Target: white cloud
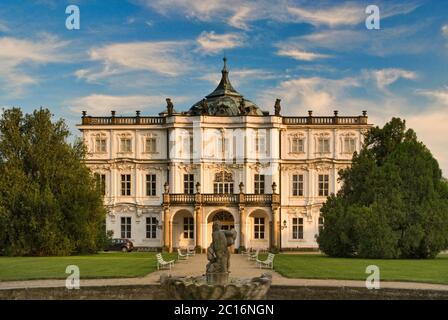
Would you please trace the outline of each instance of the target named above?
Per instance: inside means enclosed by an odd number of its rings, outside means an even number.
[[[298,7],[288,6],[287,9],[290,14],[299,22],[304,22],[309,23],[315,26],[321,26],[323,25],[331,27],[349,26],[353,26],[364,22],[367,16],[365,12],[367,5],[365,4],[350,2],[346,2],[339,5],[328,7]],[[420,6],[420,2],[411,1],[407,2],[393,4],[389,2],[380,2],[375,4],[379,6],[381,19],[403,14],[407,14],[413,11]]]
[[[408,26],[400,26],[383,29],[378,33],[370,33],[366,30],[338,29],[329,29],[317,31],[301,36],[291,37],[276,44],[278,48],[299,48],[299,49],[312,52],[320,49],[331,50],[337,52],[347,52],[356,51],[360,53],[377,56],[384,56],[398,54],[417,54],[428,50],[437,46],[432,39],[428,38],[422,31],[426,30],[429,26],[426,21]]]
[[[69,43],[68,41],[61,41],[56,38],[49,35],[44,35],[35,40],[24,39],[20,39],[9,37],[0,37],[0,81],[4,90],[11,95],[20,95],[26,85],[35,84],[39,82],[39,78],[28,71],[32,66],[43,65],[50,63],[61,63],[69,61],[69,55],[65,53]]]
[[[108,45],[90,50],[89,55],[90,59],[94,61],[98,61],[102,63],[102,68],[95,67],[93,68],[76,70],[75,75],[80,79],[85,79],[89,82],[94,82],[104,78],[125,73],[141,71],[150,72],[165,76],[177,76],[189,70],[186,61],[185,53],[188,43],[183,41],[162,41],[160,42],[143,42],[121,43]]]
[[[336,6],[330,8],[316,9],[307,9],[299,7],[288,7],[288,12],[295,16],[299,22],[307,22],[316,26],[327,25],[331,27],[345,25],[355,25],[363,21],[365,18],[364,9],[366,8],[361,5],[347,4]]]
[[[258,69],[230,69],[230,80],[233,86],[237,87],[241,84],[254,81],[261,80],[275,79],[279,76],[271,72],[266,70]],[[219,83],[221,75],[220,73],[215,72],[213,73],[208,73],[198,78],[207,81],[215,85]]]
[[[167,96],[152,96],[140,95],[118,96],[99,94],[91,94],[91,95],[83,97],[70,101],[66,101],[66,103],[72,112],[79,113],[86,110],[88,114],[93,116],[108,115],[113,110],[117,111],[117,114],[122,113],[132,113],[139,109],[143,114],[146,110],[152,116],[154,111],[160,110],[166,104],[165,100]],[[175,108],[177,103],[183,103],[189,99],[186,97],[180,96],[178,97],[172,97]]]
[[[443,35],[446,37],[448,37],[448,24],[447,24],[443,26],[442,26],[441,30]]]
[[[250,15],[253,11],[253,8],[249,7],[250,6],[240,7],[239,9],[234,15],[229,18],[228,23],[230,25],[236,28],[244,30],[249,30],[246,20],[249,19]]]
[[[442,105],[448,107],[448,87],[446,87],[442,89],[432,90],[425,90],[423,89],[417,90],[417,94],[425,96],[431,99],[437,103],[435,104]]]
[[[339,107],[347,108],[343,103],[347,94],[348,89],[360,86],[360,81],[355,78],[330,79],[318,77],[312,77],[308,78],[297,78],[281,82],[279,86],[263,93],[260,100],[267,106],[272,105],[276,98],[282,99],[282,105],[284,110],[284,114],[296,115],[299,110],[304,113],[308,110],[313,110],[315,114],[326,115]]]
[[[277,53],[277,55],[283,56],[287,56],[297,60],[308,61],[313,61],[319,59],[330,58],[333,56],[329,55],[310,52],[304,50],[291,48],[290,49],[286,48],[283,49],[279,49]]]
[[[199,46],[198,51],[203,52],[210,54],[214,54],[219,52],[223,50],[243,46],[244,42],[244,36],[240,34],[233,33],[221,34],[217,34],[212,31],[210,32],[202,32],[196,40]]]
[[[414,72],[402,69],[396,68],[386,68],[388,69],[372,70],[367,71],[367,77],[374,79],[378,88],[383,89],[399,80],[401,78],[411,80],[417,79],[417,74]]]

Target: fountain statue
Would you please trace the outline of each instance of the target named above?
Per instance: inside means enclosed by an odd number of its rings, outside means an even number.
[[[207,258],[209,262],[206,267],[206,271],[205,276],[195,277],[175,277],[162,275],[160,281],[162,286],[168,291],[169,295],[174,297],[179,300],[250,300],[263,299],[266,295],[270,287],[272,280],[271,274],[263,274],[259,277],[248,279],[241,279],[229,278],[230,260],[230,255],[228,247],[233,246],[237,234],[235,230],[222,230],[220,221],[214,221],[212,231],[212,241],[207,250]]]

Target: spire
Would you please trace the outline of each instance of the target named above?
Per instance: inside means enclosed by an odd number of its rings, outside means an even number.
[[[227,94],[241,96],[233,87],[230,82],[229,77],[229,73],[227,65],[227,57],[224,55],[223,61],[224,63],[222,71],[221,70],[222,76],[220,82],[215,90],[210,94],[206,98],[211,97],[225,95]]]

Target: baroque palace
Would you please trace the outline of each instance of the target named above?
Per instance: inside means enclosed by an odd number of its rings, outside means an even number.
[[[83,111],[82,124],[78,125],[88,149],[87,164],[95,174],[102,187],[105,205],[108,210],[106,221],[107,230],[113,230],[113,238],[128,238],[138,247],[149,249],[164,248],[171,251],[177,248],[193,247],[204,250],[211,241],[211,228],[213,220],[221,220],[224,229],[234,228],[237,232],[235,249],[249,248],[304,249],[317,248],[316,238],[323,225],[320,209],[327,196],[339,190],[338,171],[349,166],[354,152],[359,150],[363,142],[363,133],[370,128],[365,110],[360,116],[339,116],[336,110],[333,116],[313,116],[312,111],[301,117],[282,116],[279,98],[274,104],[273,113],[262,110],[235,90],[229,80],[229,74],[225,57],[221,81],[215,90],[185,112],[177,112],[171,100],[167,99],[167,109],[158,116],[142,116],[138,110],[134,117],[117,116],[114,110],[109,118],[92,116]]]

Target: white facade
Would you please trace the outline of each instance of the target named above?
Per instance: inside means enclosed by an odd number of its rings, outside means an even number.
[[[80,128],[89,151],[86,163],[105,182],[104,202],[108,209],[107,230],[114,230],[114,238],[130,238],[137,247],[159,248],[164,247],[170,250],[180,247],[196,247],[205,248],[210,244],[211,224],[214,219],[221,220],[225,228],[235,228],[238,234],[234,248],[264,248],[275,247],[283,249],[317,248],[316,237],[319,231],[319,210],[326,197],[339,189],[338,171],[350,165],[353,152],[361,148],[364,133],[369,127],[366,115],[351,117],[312,117],[282,117],[278,107],[274,115],[262,112],[252,103],[244,98],[231,87],[225,65],[221,82],[214,92],[188,112],[176,113],[168,100],[167,111],[158,117],[142,117],[138,111],[136,117],[91,117],[84,114]]]

